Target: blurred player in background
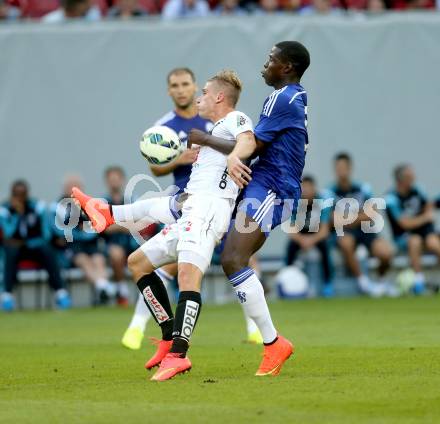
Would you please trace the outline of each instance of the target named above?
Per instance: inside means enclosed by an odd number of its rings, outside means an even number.
[[[63,310],[71,306],[71,301],[62,278],[57,260],[49,241],[50,237],[50,225],[48,212],[43,202],[30,198],[28,183],[22,180],[13,182],[9,200],[0,206],[0,226],[2,230],[4,241],[4,291],[0,297],[2,310],[11,311],[15,309],[15,299],[13,295],[13,289],[17,281],[17,275],[19,262],[24,260],[35,261],[37,266],[47,270],[49,277],[49,284],[54,292],[56,305]]]
[[[372,214],[367,210],[365,202],[374,196],[369,185],[363,183],[359,183],[352,180],[352,172],[353,168],[352,159],[348,153],[340,153],[335,156],[334,163],[334,167],[336,178],[336,183],[329,188],[329,195],[334,198],[335,205],[340,199],[355,199],[359,205],[358,213],[352,223],[343,226],[344,236],[336,236],[336,243],[344,258],[346,265],[351,273],[357,280],[359,288],[362,292],[374,296],[380,296],[392,291],[394,286],[384,280],[386,273],[390,266],[393,254],[392,248],[389,242],[375,233],[367,233],[362,230],[361,226],[361,222],[370,221]],[[360,245],[364,245],[368,250],[372,257],[376,257],[379,261],[378,273],[380,278],[380,282],[373,282],[369,278],[362,270],[358,259],[356,255],[356,248]],[[337,227],[339,222],[346,222],[344,216],[345,212],[334,208],[333,217],[333,222]]]
[[[396,167],[394,171],[395,187],[386,196],[387,213],[390,221],[394,239],[399,249],[408,252],[411,266],[415,274],[414,279],[414,293],[421,294],[425,289],[425,276],[422,270],[421,261],[421,257],[425,249],[433,253],[440,259],[440,240],[435,231],[434,224],[435,220],[434,211],[434,205],[428,201],[427,197],[415,184],[415,175],[411,166],[407,164],[403,164]]]
[[[51,206],[52,244],[57,250],[58,256],[63,266],[67,268],[73,265],[79,268],[84,272],[86,280],[95,287],[95,304],[100,305],[106,304],[115,296],[115,289],[114,284],[110,282],[106,265],[106,259],[102,250],[99,245],[99,237],[97,233],[86,228],[88,224],[80,215],[79,211],[72,211],[76,206],[70,203],[60,207],[56,201]],[[69,198],[73,186],[82,187],[82,182],[79,176],[74,175],[66,176],[63,186],[63,193],[60,199]],[[67,242],[63,228],[65,228],[65,224],[71,222],[71,217],[75,212],[79,218],[78,225],[72,229],[72,242]]]
[[[121,306],[128,306],[129,291],[125,277],[125,269],[128,255],[137,248],[136,243],[127,229],[120,226],[112,226],[106,230],[103,234],[106,244],[107,252],[113,272],[113,279],[117,284],[117,303]],[[105,182],[107,187],[107,193],[104,198],[111,204],[120,205],[124,203],[125,175],[124,170],[118,166],[111,166],[106,169],[104,173]]]
[[[322,295],[325,297],[331,297],[334,295],[332,281],[332,267],[329,243],[331,207],[324,207],[318,203],[327,199],[325,195],[318,192],[315,180],[312,176],[304,176],[302,180],[302,194],[301,199],[305,202],[301,202],[296,212],[292,216],[292,223],[301,228],[299,231],[292,232],[288,235],[290,239],[287,250],[287,265],[293,264],[297,257],[300,251],[307,251],[315,247],[320,252],[323,274],[323,282]]]

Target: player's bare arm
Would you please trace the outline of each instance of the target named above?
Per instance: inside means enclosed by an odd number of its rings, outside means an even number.
[[[151,164],[150,169],[154,176],[162,176],[167,175],[171,173],[178,167],[184,165],[189,165],[195,162],[198,154],[199,149],[197,148],[192,149],[188,148],[182,152],[179,156],[170,162],[166,164],[162,165],[155,165]]]
[[[231,153],[234,148],[235,144],[235,140],[229,140],[214,136],[204,132],[197,129],[191,129],[188,139],[188,147],[191,147],[194,143],[194,145],[205,146],[210,147],[219,152],[225,154]]]
[[[243,162],[251,157],[257,148],[257,142],[253,133],[249,131],[238,135],[235,147],[228,157],[227,161],[228,167],[228,173],[233,181],[241,188],[248,184],[251,179],[251,169],[244,164]]]

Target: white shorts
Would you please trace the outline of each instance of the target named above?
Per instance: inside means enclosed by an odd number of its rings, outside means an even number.
[[[165,227],[162,231],[142,245],[141,249],[156,269],[170,263],[190,263],[196,266],[204,273],[208,268],[212,258],[213,250],[228,229],[234,204],[234,200],[195,194],[190,196],[183,205],[182,212],[182,217],[178,219],[176,223]]]

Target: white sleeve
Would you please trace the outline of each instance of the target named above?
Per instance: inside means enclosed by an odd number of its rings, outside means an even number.
[[[232,136],[236,139],[239,134],[249,131],[253,132],[253,124],[250,118],[245,114],[236,110],[235,112],[229,114],[225,122],[226,129],[232,134]]]

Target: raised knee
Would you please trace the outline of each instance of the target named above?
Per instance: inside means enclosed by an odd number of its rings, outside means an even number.
[[[135,252],[132,252],[128,257],[127,261],[127,265],[130,271],[134,274],[138,272],[139,268],[139,262],[136,257]]]
[[[249,264],[249,258],[246,258],[238,252],[234,251],[229,251],[231,252],[224,251],[221,256],[221,263],[224,271],[226,275],[230,275],[241,270],[243,268]]]

